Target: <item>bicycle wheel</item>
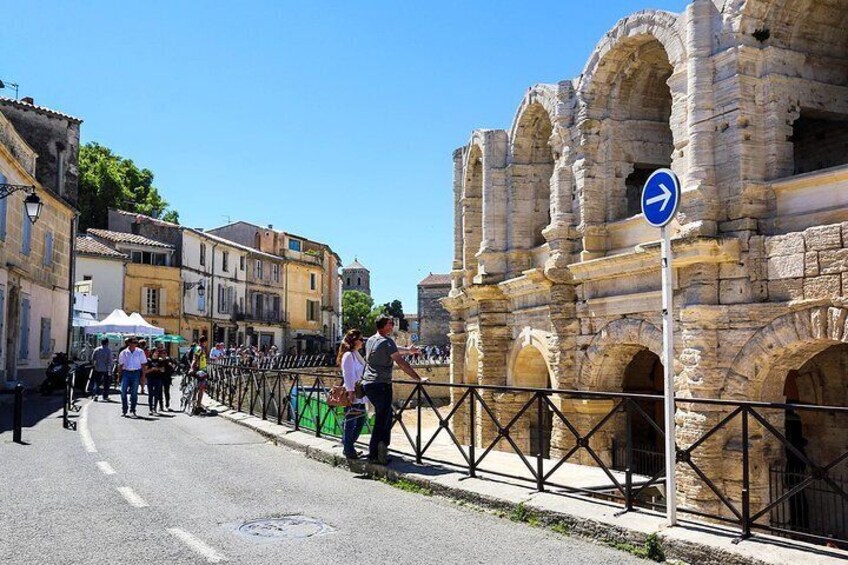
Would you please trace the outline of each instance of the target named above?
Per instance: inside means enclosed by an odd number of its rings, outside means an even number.
[[[184,412],[189,408],[192,403],[192,399],[194,396],[194,387],[192,382],[188,382],[182,389],[181,406],[181,411]]]

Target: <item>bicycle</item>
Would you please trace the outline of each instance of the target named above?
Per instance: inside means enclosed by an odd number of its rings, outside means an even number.
[[[197,379],[191,374],[184,374],[180,387],[182,392],[180,403],[180,410],[184,412],[188,411],[189,415],[193,415],[196,406],[197,390]]]

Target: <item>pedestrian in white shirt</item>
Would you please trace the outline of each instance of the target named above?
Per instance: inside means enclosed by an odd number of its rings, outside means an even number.
[[[127,393],[130,392],[130,400],[129,407],[132,417],[136,417],[136,408],[138,396],[138,389],[140,380],[147,363],[147,358],[143,350],[138,348],[138,340],[135,338],[128,338],[124,341],[127,347],[121,351],[118,357],[119,373],[121,380],[122,416],[127,417],[128,405]]]

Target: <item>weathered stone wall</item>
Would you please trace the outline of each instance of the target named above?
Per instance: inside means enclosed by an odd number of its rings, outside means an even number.
[[[844,403],[846,399],[828,387],[844,387],[844,354],[830,349],[848,340],[845,307],[848,290],[848,173],[845,125],[848,109],[848,0],[780,2],[776,0],[694,1],[682,15],[647,10],[626,17],[601,39],[579,78],[528,89],[509,130],[475,130],[467,146],[454,152],[455,241],[451,292],[442,302],[451,314],[451,381],[511,385],[522,381],[521,352],[532,349],[545,359],[550,385],[558,388],[622,392],[627,368],[641,351],[661,356],[661,309],[658,230],[647,227],[634,203],[646,175],[658,166],[669,167],[680,177],[683,191],[680,213],[673,223],[675,336],[673,366],[677,397],[786,401],[786,380],[793,370],[819,375],[819,385],[807,385],[805,402]],[[734,421],[695,451],[692,459],[737,502],[741,496],[741,423]],[[772,433],[753,424],[752,500],[760,504],[768,494],[767,471],[786,457]],[[688,446],[728,414],[724,407],[681,401],[676,416],[678,444]],[[563,394],[556,406],[584,434],[614,408],[611,400],[576,401]],[[699,478],[681,464],[678,490],[684,502],[706,510],[727,512]],[[819,418],[810,416],[802,424],[823,443],[815,454],[821,465],[843,447],[837,438],[848,422],[833,422],[838,432],[825,431]],[[613,416],[589,442],[603,461],[610,461],[612,440],[620,437],[625,421],[621,414]],[[554,418],[550,455],[563,455],[574,445],[575,436]],[[521,393],[487,395],[504,420],[521,408]],[[495,436],[494,424],[479,416],[478,440]],[[513,440],[529,448],[525,422],[519,422]],[[455,420],[461,441],[468,440],[462,409]],[[783,414],[768,414],[777,430],[784,430]],[[593,463],[583,449],[576,460]]]
[[[439,301],[447,296],[450,290],[450,283],[446,285],[418,285],[419,344],[443,346],[449,343],[448,338],[450,315]]]

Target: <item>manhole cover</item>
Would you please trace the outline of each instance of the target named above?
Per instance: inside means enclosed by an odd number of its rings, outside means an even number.
[[[335,531],[332,527],[322,521],[302,515],[291,515],[278,518],[260,519],[246,522],[238,527],[238,532],[247,536],[266,539],[303,539]]]

